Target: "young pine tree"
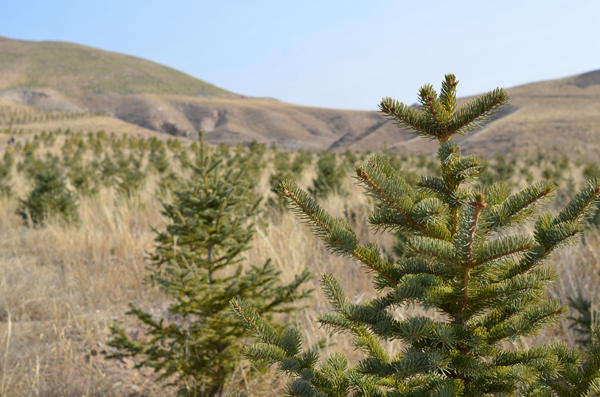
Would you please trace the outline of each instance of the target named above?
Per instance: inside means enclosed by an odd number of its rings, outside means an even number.
[[[343,180],[346,174],[346,169],[344,169],[343,164],[339,164],[336,154],[331,152],[324,152],[321,153],[317,162],[317,173],[316,177],[313,181],[313,186],[309,190],[311,194],[318,198],[324,198],[333,193],[344,194],[342,186]]]
[[[142,159],[131,152],[128,157],[122,156],[118,156],[117,159],[118,172],[116,176],[116,187],[118,191],[127,197],[131,198],[144,187],[147,179],[147,172],[142,165]],[[136,144],[138,141],[132,141],[132,144]]]
[[[344,294],[342,287],[330,273],[322,276],[322,286],[335,311],[320,317],[320,322],[335,331],[350,333],[355,344],[366,356],[356,367],[350,368],[345,357],[338,352],[319,365],[317,349],[302,349],[299,331],[292,328],[279,332],[243,301],[234,300],[231,305],[261,341],[245,350],[250,357],[273,363],[295,377],[288,387],[288,394],[300,396],[341,396],[345,395],[386,396],[474,396],[516,393],[540,382],[539,372],[575,374],[574,359],[567,354],[557,355],[557,346],[509,347],[508,342],[533,334],[559,317],[564,309],[561,303],[547,296],[546,288],[556,275],[546,263],[551,253],[579,233],[581,220],[592,203],[600,195],[600,181],[593,180],[557,215],[546,213],[538,216],[531,235],[517,228],[534,215],[536,205],[554,190],[552,183],[540,182],[513,194],[497,184],[481,191],[473,181],[481,171],[481,161],[475,156],[463,156],[458,145],[450,138],[472,130],[507,101],[507,94],[499,88],[457,108],[455,76],[446,74],[439,97],[430,84],[419,91],[420,108],[416,109],[388,98],[381,100],[380,109],[390,119],[419,136],[439,141],[439,176],[421,177],[416,184],[410,183],[381,154],[372,156],[356,169],[356,176],[376,203],[369,223],[377,229],[401,233],[405,238],[405,251],[395,262],[382,255],[375,244],[362,245],[347,223],[326,213],[313,198],[290,181],[281,182],[280,193],[300,216],[311,225],[333,253],[353,258],[373,274],[378,296],[364,303],[355,303]],[[432,316],[407,315],[403,320],[393,315],[393,309],[415,303],[429,310]],[[380,341],[402,341],[403,349],[395,356],[385,350]]]
[[[44,161],[36,159],[30,164],[27,172],[33,180],[33,187],[25,199],[20,199],[20,204],[16,211],[22,218],[25,224],[42,225],[50,217],[56,217],[66,224],[75,222],[79,220],[78,209],[78,199],[76,193],[68,188],[66,179],[58,165],[58,161],[51,159]]]
[[[310,291],[302,288],[309,275],[306,270],[287,285],[279,280],[280,272],[268,261],[261,265],[250,265],[244,270],[242,254],[247,250],[254,232],[251,222],[258,210],[258,201],[254,199],[250,180],[245,173],[245,168],[238,168],[235,163],[227,165],[218,153],[210,153],[206,145],[201,141],[190,180],[173,193],[173,203],[164,204],[163,214],[167,220],[166,229],[157,233],[155,249],[151,256],[149,281],[160,287],[172,302],[168,309],[168,318],[155,319],[147,312],[133,305],[128,313],[142,322],[145,328],[145,338],[136,340],[115,324],[112,328],[113,339],[108,343],[119,351],[108,358],[133,357],[139,367],[151,367],[158,373],[158,380],[177,387],[181,394],[193,396],[213,396],[222,394],[224,386],[241,358],[240,351],[243,339],[250,334],[230,309],[229,302],[234,296],[241,296],[261,314],[268,317],[274,314],[292,310],[292,304],[308,295]]]
[[[12,151],[10,148],[7,148],[5,152],[4,159],[0,163],[0,196],[4,197],[8,197],[12,196],[13,191],[11,186],[12,174],[12,170],[14,162]]]

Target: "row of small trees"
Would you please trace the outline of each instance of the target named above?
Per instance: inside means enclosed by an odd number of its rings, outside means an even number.
[[[133,197],[145,187],[151,175],[158,179],[156,195],[162,197],[172,190],[180,177],[185,175],[189,170],[198,150],[197,142],[187,146],[174,139],[163,141],[156,138],[144,138],[119,136],[102,132],[82,134],[67,131],[43,132],[24,142],[18,141],[6,150],[0,165],[0,195],[9,196],[14,193],[11,182],[14,167],[31,180],[34,187],[30,193],[46,189],[38,184],[43,182],[52,170],[54,180],[61,181],[65,188],[54,193],[63,196],[62,201],[71,201],[75,204],[66,207],[76,210],[77,197],[95,196],[103,187],[112,187],[127,197]],[[309,166],[315,163],[315,176],[309,187],[309,192],[322,201],[332,194],[343,195],[347,193],[343,182],[351,168],[366,157],[349,151],[339,156],[329,152],[318,153],[316,163],[312,152],[299,151],[294,156],[291,152],[280,151],[274,146],[269,152],[264,145],[253,143],[246,149],[239,147],[233,151],[225,146],[219,146],[218,152],[229,159],[233,154],[248,167],[250,176],[259,179],[265,171],[271,169],[266,163],[273,164],[269,181],[272,192],[276,192],[279,181],[286,178],[299,179]],[[535,172],[545,179],[565,182],[565,188],[559,191],[560,199],[570,198],[575,188],[573,180],[565,176],[564,169],[572,169],[571,162],[565,157],[557,161],[546,162],[546,167],[542,168],[543,156],[531,157],[521,161],[523,165],[518,171],[502,155],[485,163],[478,182],[485,186],[492,185],[501,181],[514,189],[521,185],[520,180],[533,181]],[[419,171],[431,174],[438,171],[438,165],[423,156],[411,157],[384,151],[395,167],[401,168],[404,175],[411,179],[417,177]],[[77,219],[76,214],[61,213],[57,208],[48,208],[45,214],[34,214],[30,217],[42,220],[49,213],[61,216],[65,222]],[[600,175],[600,171],[594,162],[579,166],[583,175],[588,178]],[[266,202],[267,206],[279,212],[283,207],[283,202],[271,196]],[[37,200],[33,196],[23,199],[32,204]],[[60,156],[54,155],[58,141]],[[26,205],[22,210],[33,209],[33,205]],[[37,203],[38,209],[44,209],[44,205]],[[598,213],[592,223],[598,223]],[[43,175],[35,176],[38,169]],[[537,163],[538,171],[533,171]]]
[[[50,214],[66,223],[77,221],[77,209],[78,197],[94,197],[102,187],[113,187],[127,197],[132,197],[142,190],[147,183],[149,174],[158,177],[157,194],[162,197],[172,191],[182,177],[186,177],[192,168],[200,149],[198,144],[194,143],[188,147],[176,145],[170,142],[164,143],[155,138],[147,139],[123,139],[101,133],[95,135],[89,134],[85,140],[80,133],[71,135],[67,131],[58,156],[53,153],[59,133],[43,133],[24,143],[19,142],[5,151],[4,159],[0,163],[0,193],[4,196],[13,196],[12,179],[14,167],[31,181],[32,188],[27,196],[22,199],[18,212],[26,222],[40,226]],[[341,191],[341,185],[345,172],[334,154],[325,152],[319,155],[317,163],[318,173],[313,182],[315,193],[323,198],[332,193]],[[299,177],[313,160],[312,152],[300,152],[293,156],[289,153],[275,150],[273,154],[274,170],[270,179],[273,186],[283,177]],[[265,168],[264,159],[264,147],[251,146],[249,150],[237,148],[233,157],[248,169],[248,175],[257,179]],[[218,151],[224,158],[231,160],[232,154],[229,148],[221,146]],[[281,206],[271,199],[267,203],[273,208],[280,210]],[[15,164],[15,155],[20,155],[21,160]]]
[[[0,125],[6,125],[12,127],[16,125],[22,124],[51,121],[56,120],[69,120],[79,118],[92,116],[92,113],[82,112],[52,111],[44,111],[31,108],[29,109],[16,109],[10,106],[0,106]]]

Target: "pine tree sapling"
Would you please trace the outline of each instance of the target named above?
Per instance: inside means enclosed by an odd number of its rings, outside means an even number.
[[[580,295],[574,298],[569,296],[568,300],[569,306],[577,315],[569,315],[568,318],[572,323],[568,326],[580,337],[577,341],[579,344],[585,347],[590,345],[592,341],[593,328],[598,324],[598,310],[594,308],[591,301]]]
[[[343,193],[342,185],[344,176],[346,175],[346,171],[343,167],[343,164],[338,164],[336,153],[328,152],[324,152],[319,157],[317,164],[317,175],[313,182],[313,186],[309,190],[311,194],[318,198],[324,198],[331,194],[335,193],[339,194]]]
[[[274,167],[274,171],[269,178],[269,184],[272,192],[276,194],[280,181],[287,178],[300,177],[304,169],[312,160],[312,154],[304,151],[299,151],[292,160],[291,153],[286,151],[282,152],[278,151],[274,153],[273,163]],[[284,205],[284,201],[277,195],[274,198],[269,196],[268,203],[269,206],[279,209],[283,209]]]
[[[12,188],[11,184],[12,174],[12,169],[13,161],[12,154],[7,155],[7,153],[12,153],[9,151],[5,152],[4,160],[0,164],[0,196],[6,197],[10,197],[12,194]]]
[[[294,211],[308,223],[333,253],[353,258],[373,274],[378,295],[369,301],[359,304],[346,297],[341,286],[332,275],[323,275],[322,284],[334,311],[320,317],[320,322],[335,331],[348,333],[354,337],[354,345],[367,355],[355,368],[348,368],[343,357],[335,354],[320,364],[315,349],[302,350],[297,331],[278,332],[260,319],[260,314],[238,301],[233,302],[234,309],[259,338],[259,343],[246,349],[249,356],[272,363],[295,376],[288,390],[291,395],[303,395],[473,396],[516,393],[535,383],[540,368],[555,372],[565,367],[558,361],[555,346],[511,347],[506,342],[531,335],[558,319],[565,309],[561,303],[547,296],[546,289],[556,275],[546,259],[559,247],[572,240],[581,231],[581,221],[600,194],[600,182],[592,179],[557,216],[546,212],[538,216],[531,235],[518,227],[535,215],[537,204],[552,193],[554,186],[545,182],[537,183],[513,194],[499,184],[483,189],[473,182],[480,172],[482,162],[475,156],[463,154],[451,137],[473,131],[509,99],[503,89],[496,89],[457,108],[455,76],[445,75],[439,96],[430,84],[420,88],[418,109],[389,98],[381,100],[380,110],[395,123],[421,137],[438,141],[439,175],[422,177],[415,183],[408,182],[386,156],[375,154],[356,169],[356,177],[376,203],[369,220],[374,229],[402,234],[405,240],[403,254],[394,261],[381,254],[381,249],[373,244],[362,245],[345,220],[331,216],[320,207],[313,197],[288,180],[282,182],[279,191]],[[435,314],[431,316],[410,315],[398,320],[392,309],[415,303]],[[383,348],[381,341],[401,341],[403,346],[399,354],[391,355]]]
[[[25,199],[21,199],[17,212],[27,225],[30,221],[34,225],[41,225],[50,217],[56,217],[66,223],[72,223],[78,221],[79,217],[78,212],[78,203],[76,194],[67,187],[66,179],[59,168],[57,162],[52,160],[44,162],[35,159],[31,164],[28,172],[33,180],[33,188],[29,193]]]
[[[249,333],[230,309],[229,302],[235,296],[242,296],[260,313],[268,318],[275,313],[287,312],[293,309],[292,304],[308,295],[310,291],[302,287],[310,275],[306,270],[287,285],[279,281],[280,274],[269,260],[261,265],[243,266],[242,253],[247,250],[254,232],[251,223],[259,208],[251,188],[251,181],[235,162],[227,164],[218,153],[211,152],[205,143],[201,141],[193,169],[193,175],[173,192],[173,201],[163,205],[163,214],[167,221],[166,230],[157,231],[156,246],[150,257],[149,282],[159,286],[172,302],[168,309],[168,318],[156,319],[147,312],[133,305],[128,313],[142,322],[145,328],[145,338],[136,341],[117,325],[112,327],[113,338],[109,344],[118,350],[108,358],[133,357],[138,367],[151,367],[158,373],[158,379],[176,387],[182,395],[208,396],[221,395],[224,386],[241,358],[240,352],[242,341]]]
[[[98,178],[95,167],[90,164],[85,164],[81,161],[71,164],[68,174],[71,184],[76,190],[80,196],[93,196],[98,193],[99,189],[98,184]]]
[[[120,156],[117,160],[118,170],[116,177],[117,182],[116,185],[119,192],[130,198],[144,186],[147,176],[146,172],[142,167],[142,160],[131,153],[128,157]]]

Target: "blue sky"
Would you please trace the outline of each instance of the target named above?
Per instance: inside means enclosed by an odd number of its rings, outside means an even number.
[[[458,95],[471,95],[499,86],[508,87],[528,82],[561,77],[600,68],[600,1],[526,1],[375,1],[252,1],[156,1],[150,0],[54,1],[1,0],[0,35],[14,38],[36,40],[65,40],[143,57],[175,68],[234,92],[252,96],[267,96],[298,104],[353,109],[375,109],[381,96],[392,96],[410,104],[415,101],[417,88],[428,81],[438,86],[445,72],[454,72],[461,82]]]

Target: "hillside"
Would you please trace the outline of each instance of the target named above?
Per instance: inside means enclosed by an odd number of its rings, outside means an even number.
[[[0,37],[0,69],[3,75],[0,79],[0,90],[22,87],[48,87],[73,96],[80,96],[91,93],[107,93],[132,94],[144,93],[222,96],[235,96],[232,93],[168,67],[136,57],[97,49],[72,43],[44,41],[40,42],[13,40]]]
[[[376,112],[327,109],[292,105],[271,99],[246,97],[232,93],[173,69],[139,58],[65,42],[34,42],[0,38],[0,127],[35,131],[58,126],[74,129],[108,128],[117,132],[136,132],[165,133],[193,138],[199,129],[204,130],[210,142],[231,144],[252,142],[275,143],[284,148],[326,149],[339,150],[347,149],[372,150],[386,146],[409,152],[429,152],[434,148],[428,142],[405,134]],[[600,70],[556,80],[527,84],[509,89],[511,106],[480,130],[462,138],[464,148],[483,153],[513,151],[518,149],[571,150],[587,158],[600,156]],[[64,114],[45,121],[44,114]]]

